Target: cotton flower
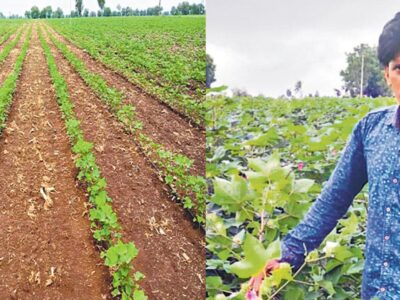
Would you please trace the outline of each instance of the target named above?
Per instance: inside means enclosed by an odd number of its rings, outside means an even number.
[[[257,296],[255,291],[253,290],[251,290],[247,292],[246,295],[246,300],[258,300],[259,298]]]

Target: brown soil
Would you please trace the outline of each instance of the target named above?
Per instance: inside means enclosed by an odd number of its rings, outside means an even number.
[[[23,25],[22,24],[21,28],[18,29],[12,34],[4,41],[0,45],[0,51],[2,51],[5,46],[10,42],[15,39],[15,38],[21,30],[25,30],[23,29],[27,26]]]
[[[85,209],[85,194],[77,187],[74,178],[76,173],[71,156],[70,146],[56,101],[43,52],[38,40],[36,28],[34,28],[31,43],[17,88],[6,128],[0,141],[0,192],[2,196],[0,204],[0,242],[0,299],[105,299],[109,293],[109,281],[108,270],[104,267],[91,237],[90,226],[87,216],[83,216]],[[42,186],[55,189],[50,195],[54,204],[46,210],[40,192]]]
[[[141,283],[150,299],[188,299],[193,300],[205,298],[205,246],[204,235],[201,231],[194,229],[191,220],[184,217],[185,213],[181,207],[169,199],[167,188],[163,185],[150,165],[135,147],[130,136],[126,134],[120,124],[110,113],[102,102],[85,84],[54,45],[50,44],[60,72],[66,80],[69,87],[69,92],[86,139],[94,143],[95,149],[96,161],[107,181],[107,190],[113,201],[113,207],[117,214],[122,225],[124,238],[128,241],[134,241],[140,252],[138,257],[134,261],[135,268],[145,274],[146,278]]]
[[[125,96],[125,103],[133,104],[136,108],[137,116],[144,126],[143,132],[150,137],[156,142],[177,153],[181,153],[194,160],[194,164],[192,174],[205,176],[205,131],[191,126],[187,121],[164,104],[144,93],[127,79],[103,65],[101,62],[92,58],[89,54],[72,43],[59,34],[49,26],[47,26],[56,38],[66,44],[69,50],[79,57],[85,64],[86,68],[92,72],[100,75],[107,81],[108,85],[117,89],[123,92]]]

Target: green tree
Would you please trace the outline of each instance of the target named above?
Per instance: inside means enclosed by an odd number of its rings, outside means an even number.
[[[179,15],[189,15],[191,11],[191,4],[190,6],[189,2],[185,1],[183,2],[179,4],[178,3],[177,10]]]
[[[151,7],[147,8],[146,13],[146,15],[153,16],[161,15],[159,14],[161,13],[163,8],[159,6],[154,6],[156,7]]]
[[[205,13],[205,6],[201,3],[199,4],[198,5],[199,13],[200,15],[204,15]]]
[[[89,10],[87,9],[85,9],[83,13],[84,18],[85,17],[88,17],[89,15]]]
[[[109,7],[105,7],[103,11],[103,16],[107,17],[111,16],[112,12],[110,8]]]
[[[53,10],[52,12],[52,8],[51,6],[47,6],[43,8],[40,12],[40,13],[39,17],[44,19],[51,18],[52,14]]]
[[[63,10],[59,7],[53,12],[53,18],[63,18],[64,16]]]
[[[46,18],[46,16],[47,12],[45,8],[43,8],[40,12],[39,18],[40,17],[42,19]]]
[[[360,93],[361,75],[362,57],[364,57],[363,80],[363,95],[371,97],[386,96],[390,96],[391,94],[385,82],[383,75],[376,53],[376,47],[372,47],[366,44],[360,44],[354,48],[353,52],[347,53],[347,65],[346,69],[341,71],[340,74],[344,82],[343,89],[350,94],[351,97],[357,97]]]
[[[83,0],[76,0],[75,5],[76,10],[79,17],[82,16],[83,6]]]
[[[176,7],[174,6],[172,6],[171,10],[170,14],[171,12],[171,15],[177,15],[178,13],[178,11]]]
[[[25,11],[25,17],[29,19],[31,18],[31,11]]]
[[[104,11],[105,1],[106,0],[99,0],[97,1],[101,11],[102,13]]]
[[[211,56],[207,54],[206,57],[206,87],[209,88],[210,88],[211,84],[216,81],[215,74],[216,67],[213,60]]]
[[[296,95],[296,97],[302,97],[302,83],[303,82],[299,81],[297,82],[296,83],[294,89],[294,91]]]
[[[40,15],[40,12],[38,7],[37,6],[33,6],[31,9],[31,18],[34,19],[38,19]]]

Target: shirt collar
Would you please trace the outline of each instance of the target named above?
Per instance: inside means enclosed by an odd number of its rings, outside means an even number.
[[[396,106],[392,106],[392,107],[386,115],[385,125],[391,125],[394,127],[400,127],[400,106],[398,105],[394,105]]]

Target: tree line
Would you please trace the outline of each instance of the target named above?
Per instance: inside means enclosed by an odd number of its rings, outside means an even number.
[[[340,72],[343,82],[343,87],[333,89],[335,97],[357,97],[361,95],[365,97],[369,97],[373,98],[383,96],[393,96],[385,81],[382,68],[377,57],[377,50],[376,46],[371,46],[367,44],[360,44],[353,48],[353,51],[346,53],[346,68]],[[293,88],[288,88],[285,93],[277,98],[287,99],[309,97],[320,97],[319,92],[304,94],[302,87],[302,81],[297,81]],[[215,80],[215,71],[216,67],[212,58],[207,53],[206,78],[206,83],[208,89]],[[239,96],[248,94],[245,91],[237,89],[232,93]],[[363,80],[361,83],[361,71],[363,74]]]
[[[135,9],[131,7],[121,7],[121,5],[117,5],[116,10],[113,10],[109,7],[105,6],[105,0],[98,0],[99,10],[97,11],[89,11],[86,7],[84,9],[83,0],[75,0],[75,9],[66,15],[60,7],[54,10],[51,5],[46,6],[41,9],[37,6],[33,6],[30,10],[25,11],[24,16],[21,16],[14,14],[8,17],[11,18],[20,18],[37,19],[79,17],[98,17],[105,16],[103,17],[120,16],[147,16],[170,15],[205,15],[205,7],[202,3],[196,4],[191,4],[186,1],[180,3],[175,7],[174,5],[170,11],[164,11],[160,1],[159,5],[145,9]],[[5,18],[5,17],[0,11],[0,18]]]

